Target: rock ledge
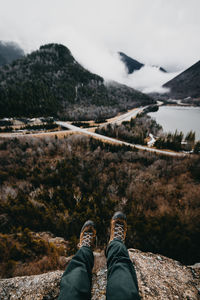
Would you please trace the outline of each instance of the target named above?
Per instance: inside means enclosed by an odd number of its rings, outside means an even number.
[[[138,279],[140,294],[142,299],[163,299],[161,300],[177,299],[184,300],[182,299],[193,300],[200,299],[200,265],[198,264],[188,267],[189,266],[184,266],[178,262],[163,256],[150,253],[144,253],[138,250],[133,249],[129,249],[130,258],[135,266]],[[14,300],[18,299],[23,300],[53,300],[58,298],[60,281],[63,271],[55,271],[39,275],[18,277],[0,280],[0,300]],[[93,277],[92,300],[105,300],[106,280],[106,274],[107,274],[105,258],[103,252],[101,253],[95,253],[95,263]]]

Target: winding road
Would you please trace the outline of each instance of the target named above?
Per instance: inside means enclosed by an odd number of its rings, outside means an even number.
[[[91,128],[84,129],[73,125],[67,122],[57,121],[55,121],[56,124],[64,128],[66,128],[73,132],[82,133],[82,134],[92,136],[104,142],[108,142],[116,144],[129,146],[140,150],[143,150],[163,155],[178,157],[182,157],[188,154],[185,153],[180,153],[172,151],[166,150],[161,150],[140,145],[134,144],[133,144],[113,138],[98,134],[92,131],[91,132]],[[137,108],[135,108],[123,114],[107,120],[107,121],[99,126],[103,126],[110,123],[111,124],[120,124],[124,121],[129,121],[143,111],[147,106],[143,107]],[[54,134],[62,133],[62,131],[59,131],[55,132],[41,132],[37,134],[28,134],[28,135],[16,133],[5,133],[0,135],[0,137],[8,137],[6,138],[21,137],[42,136]],[[96,128],[92,128],[93,131]],[[65,132],[67,131],[63,131],[63,135]]]
[[[126,113],[123,114],[107,120],[106,123],[105,123],[99,126],[104,126],[106,124],[111,123],[120,124],[125,121],[130,121],[132,117],[133,118],[134,118],[140,113],[148,107],[149,106],[147,106],[143,107],[135,108],[131,110]]]
[[[165,155],[171,156],[182,157],[186,155],[187,154],[181,153],[179,153],[165,150],[161,150],[147,147],[148,146],[136,145],[138,144],[133,144],[115,139],[116,138],[112,138],[98,134],[94,132],[89,131],[86,129],[80,128],[76,126],[72,125],[67,122],[64,122],[58,121],[55,123],[62,127],[67,128],[72,131],[78,132],[84,134],[91,136],[92,136],[103,141],[106,141],[111,142],[117,144],[129,146],[140,150],[144,150],[160,154]]]

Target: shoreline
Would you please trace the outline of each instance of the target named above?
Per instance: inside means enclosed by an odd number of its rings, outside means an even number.
[[[158,106],[173,106],[188,107],[200,107],[200,103],[199,101],[199,105],[195,105],[194,103],[183,103],[182,100],[171,100],[171,102],[167,103],[169,102],[166,102],[158,100],[157,103],[160,102],[158,103],[162,102],[162,104],[158,104]]]
[[[157,111],[155,112],[151,112],[147,113],[147,115],[156,120],[157,123],[162,126],[164,134],[165,133],[170,133],[168,132],[174,133],[177,128],[178,133],[179,132],[183,132],[184,136],[188,134],[188,132],[193,131],[196,133],[196,142],[200,140],[200,127],[198,119],[198,117],[200,114],[200,106],[194,106],[192,105],[188,106],[175,104],[171,105],[167,105],[163,104],[164,105],[159,106]],[[162,109],[158,109],[162,106],[164,108]]]

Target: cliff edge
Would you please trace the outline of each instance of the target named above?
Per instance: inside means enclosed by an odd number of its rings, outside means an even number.
[[[160,299],[164,300],[175,299],[182,299],[193,300],[200,299],[200,264],[196,264],[193,266],[185,266],[176,261],[163,256],[150,253],[144,253],[138,250],[133,249],[129,249],[130,257],[135,267],[138,279],[139,288],[140,294],[142,299]],[[58,298],[60,281],[63,271],[55,271],[39,275],[18,277],[0,280],[0,300],[6,300],[10,299],[14,300],[18,299],[23,300],[53,300]],[[105,300],[106,284],[106,261],[103,252],[99,253],[95,252],[95,263],[93,273],[92,296],[92,300]]]

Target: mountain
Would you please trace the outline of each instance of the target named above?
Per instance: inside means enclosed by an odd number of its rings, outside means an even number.
[[[124,53],[122,52],[118,52],[118,55],[119,53],[121,59],[125,65],[128,71],[128,74],[132,74],[134,71],[139,70],[143,67],[146,66],[142,63],[141,63],[134,59],[128,56]],[[161,67],[153,66],[151,67],[155,67],[159,68],[159,70],[166,73],[167,71],[163,68]]]
[[[159,67],[159,70],[165,73],[167,73],[167,72],[163,67]]]
[[[187,97],[197,98],[200,97],[200,61],[199,61],[193,65],[189,68],[174,78],[165,84],[162,86],[170,89],[169,95],[172,97],[183,99]]]
[[[11,62],[15,60],[23,57],[24,56],[24,52],[19,46],[19,45],[13,42],[4,42],[0,41],[0,66],[11,63]]]
[[[139,70],[145,65],[132,58],[128,56],[122,52],[119,52],[120,57],[121,59],[124,63],[128,70],[128,74],[132,74],[135,70]]]
[[[39,47],[40,49],[21,59],[13,62],[12,64],[3,66],[0,70],[0,117],[27,116],[32,117],[49,115],[78,120],[102,118],[106,118],[112,116],[121,110],[125,110],[131,108],[152,103],[153,101],[150,97],[124,85],[113,83],[106,84],[103,78],[84,69],[74,58],[68,48],[62,45],[56,44],[50,44]]]

